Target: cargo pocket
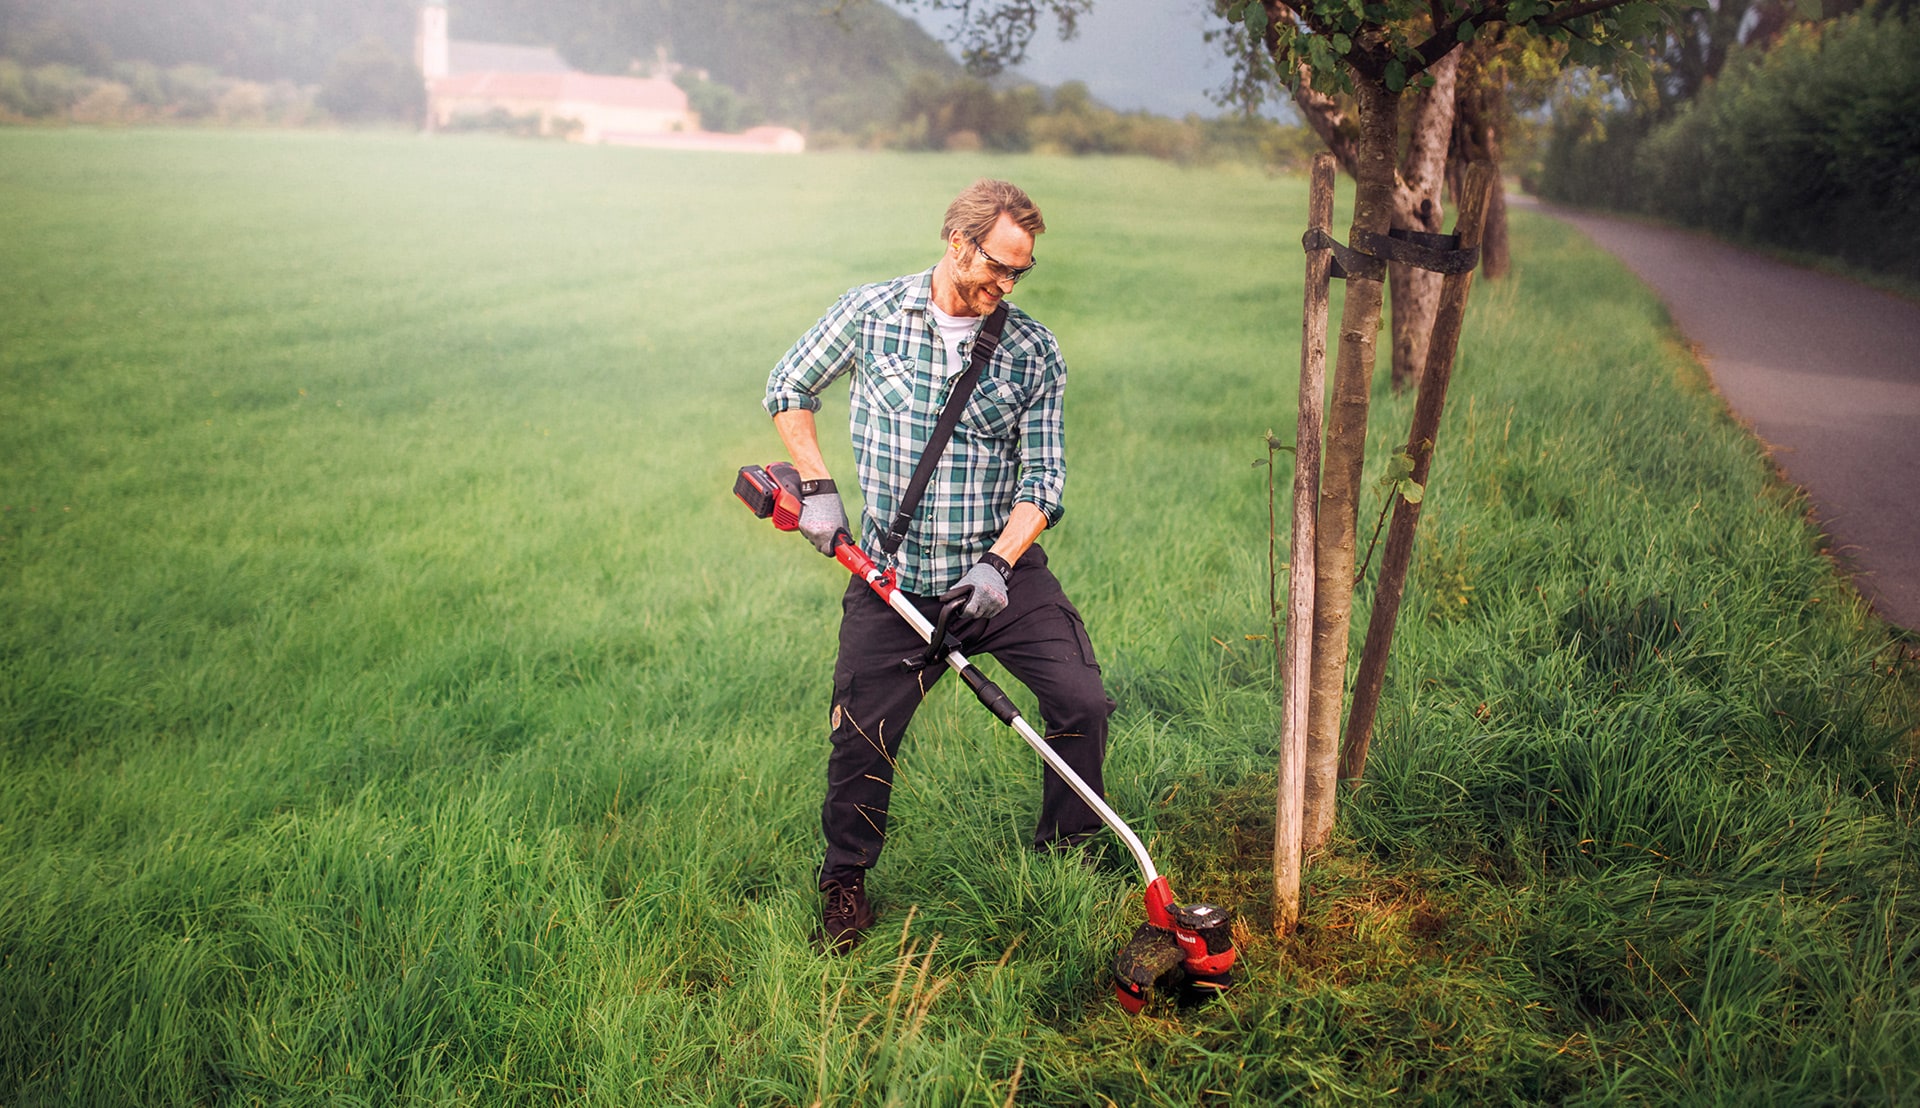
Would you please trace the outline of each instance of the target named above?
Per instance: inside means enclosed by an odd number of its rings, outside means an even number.
[[[1080,652],[1082,662],[1097,673],[1100,669],[1089,636],[1077,611],[1070,607],[1062,606],[1061,610],[1071,626],[1075,642]]]

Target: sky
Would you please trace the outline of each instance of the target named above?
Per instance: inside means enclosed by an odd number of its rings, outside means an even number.
[[[1075,79],[1083,81],[1098,100],[1120,110],[1145,110],[1177,118],[1192,112],[1211,117],[1222,112],[1207,96],[1226,84],[1229,65],[1201,36],[1213,20],[1207,0],[1095,0],[1092,11],[1080,20],[1076,38],[1062,44],[1055,23],[1045,20],[1018,72],[1037,82],[1051,86]],[[944,42],[941,27],[925,13],[894,3]]]

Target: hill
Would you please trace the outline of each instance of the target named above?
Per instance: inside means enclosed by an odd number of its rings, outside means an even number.
[[[556,46],[573,65],[593,72],[621,72],[664,47],[679,61],[709,70],[714,80],[738,90],[770,119],[796,124],[850,129],[894,116],[907,83],[918,73],[955,74],[959,68],[942,46],[910,20],[871,0],[853,0],[837,10],[813,0],[551,0],[469,0],[450,5],[456,38]],[[0,55],[31,65],[60,63],[105,76],[117,62],[140,60],[162,66],[203,65],[228,75],[264,81],[321,82],[341,53],[371,38],[410,58],[417,5],[407,0],[189,0],[157,6],[146,0],[0,0]]]

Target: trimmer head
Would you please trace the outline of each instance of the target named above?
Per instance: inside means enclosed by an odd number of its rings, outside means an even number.
[[[1155,990],[1178,989],[1182,1004],[1204,1003],[1231,986],[1231,970],[1238,956],[1231,939],[1232,910],[1206,903],[1173,905],[1170,886],[1165,877],[1155,877],[1145,893],[1147,919],[1116,957],[1114,975],[1116,1001],[1132,1015],[1141,1011]]]

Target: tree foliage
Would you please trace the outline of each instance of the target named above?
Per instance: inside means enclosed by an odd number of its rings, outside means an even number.
[[[1561,201],[1639,211],[1742,240],[1831,256],[1883,272],[1920,279],[1911,245],[1920,240],[1920,26],[1920,15],[1853,14],[1827,24],[1789,28],[1771,49],[1734,49],[1720,76],[1663,120],[1651,112],[1598,108],[1579,102],[1562,106],[1546,157],[1540,191]]]
[[[761,122],[761,114],[758,108],[729,86],[711,80],[694,70],[683,70],[672,79],[687,94],[690,108],[698,117],[702,129],[717,132],[735,133]]]
[[[413,122],[420,119],[425,109],[424,83],[418,69],[377,38],[369,37],[343,51],[328,71],[322,85],[320,105],[337,119],[356,122],[387,120]]]

